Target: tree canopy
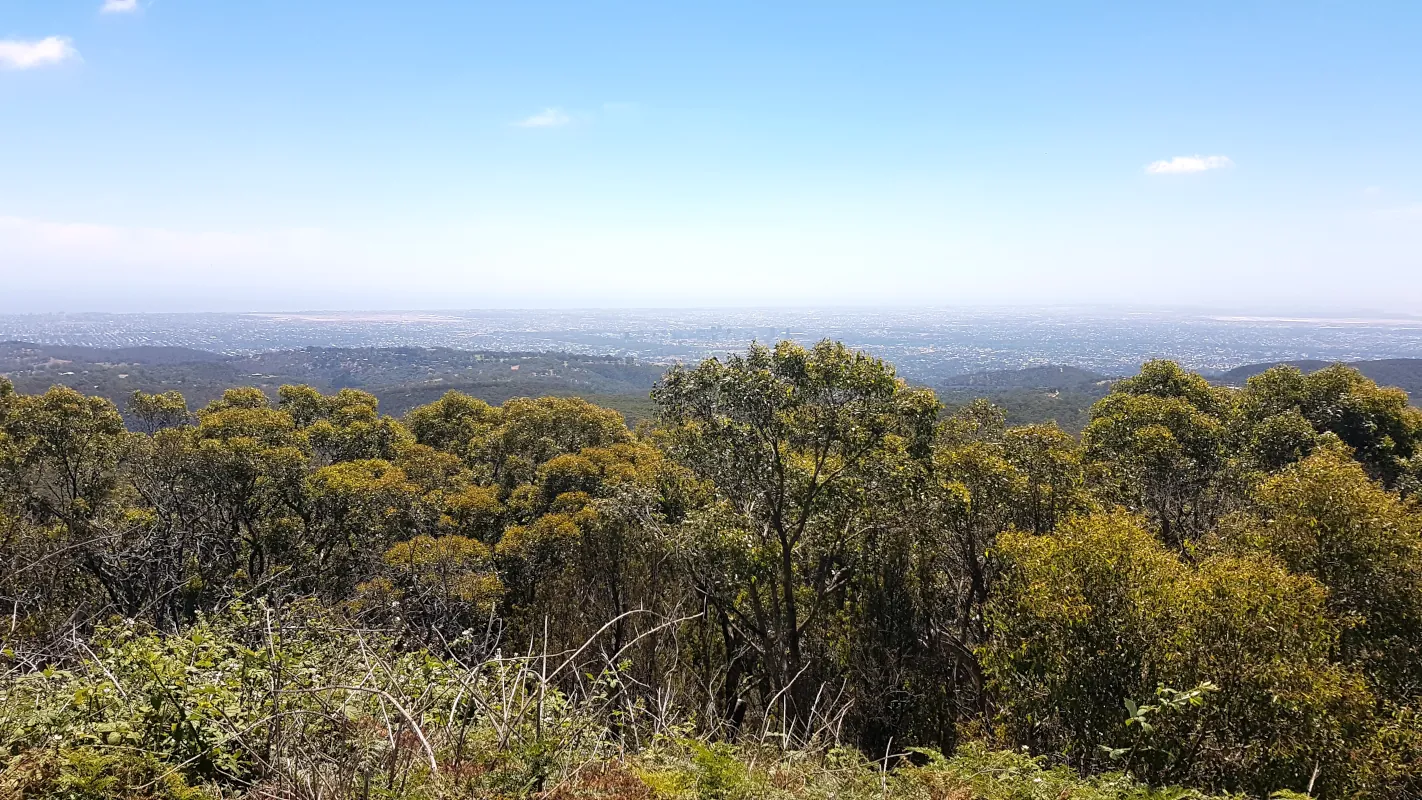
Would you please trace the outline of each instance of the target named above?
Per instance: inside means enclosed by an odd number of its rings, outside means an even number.
[[[232,389],[196,410],[178,393],[134,394],[126,408],[64,388],[23,395],[0,378],[0,731],[0,784],[52,797],[81,777],[149,785],[151,790],[318,794],[300,782],[327,781],[326,796],[445,796],[408,787],[459,766],[462,791],[488,791],[517,751],[524,782],[497,797],[540,791],[570,752],[636,754],[640,796],[733,797],[760,772],[737,759],[762,747],[882,761],[907,797],[965,763],[1097,787],[1182,785],[1208,792],[1398,798],[1422,795],[1422,415],[1403,395],[1340,365],[1306,375],[1285,366],[1254,376],[1243,389],[1218,388],[1170,361],[1151,361],[1095,404],[1080,439],[1052,425],[1013,426],[985,400],[945,409],[931,391],[907,385],[887,363],[828,341],[807,349],[789,342],[669,370],[652,392],[657,418],[630,431],[619,414],[575,398],[516,398],[497,406],[454,392],[393,419],[364,391]],[[695,775],[690,790],[665,770],[666,742],[678,742]]]

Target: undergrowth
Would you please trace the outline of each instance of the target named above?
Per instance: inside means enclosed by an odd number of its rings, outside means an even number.
[[[619,706],[618,675],[568,675],[550,654],[531,658],[488,657],[475,663],[398,650],[380,636],[318,611],[284,613],[239,605],[219,617],[207,618],[181,635],[163,634],[127,620],[102,628],[81,660],[68,669],[11,670],[0,683],[0,747],[7,757],[0,778],[0,797],[54,800],[217,800],[221,798],[323,798],[434,800],[449,798],[579,798],[699,800],[906,798],[916,800],[1030,800],[1199,797],[1193,791],[1146,788],[1123,775],[1085,778],[1022,753],[967,744],[950,757],[925,749],[888,753],[878,761],[827,739],[786,747],[771,736],[729,743],[696,733],[695,720],[659,715],[642,703]]]

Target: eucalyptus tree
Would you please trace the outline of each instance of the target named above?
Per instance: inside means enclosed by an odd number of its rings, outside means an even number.
[[[1254,438],[1275,445],[1301,439],[1294,461],[1308,454],[1316,440],[1305,440],[1301,432],[1286,436],[1284,431],[1301,430],[1296,420],[1305,419],[1316,434],[1331,433],[1349,447],[1370,476],[1391,487],[1408,475],[1422,454],[1422,410],[1409,405],[1407,394],[1400,389],[1380,387],[1355,369],[1339,364],[1305,375],[1292,366],[1282,365],[1250,378],[1238,402],[1242,422],[1258,431]]]
[[[939,405],[931,392],[910,388],[882,361],[825,340],[808,350],[786,341],[772,349],[755,344],[745,356],[706,360],[693,369],[673,367],[653,391],[669,454],[714,487],[714,503],[690,522],[685,548],[710,617],[716,620],[727,670],[721,710],[734,721],[744,714],[746,682],[758,691],[763,712],[781,714],[790,733],[806,734],[816,708],[816,694],[829,678],[826,639],[848,601],[846,594],[865,558],[865,533],[882,464],[901,452],[926,464]]]
[[[1367,477],[1364,467],[1352,459],[1348,450],[1334,442],[1262,483],[1254,493],[1254,516],[1225,530],[1226,542],[1242,549],[1264,551],[1295,572],[1313,577],[1328,588],[1328,604],[1338,619],[1345,622],[1340,641],[1340,659],[1363,670],[1384,696],[1415,702],[1422,698],[1422,516],[1415,504],[1404,502]]]
[[[1087,459],[1099,474],[1099,492],[1105,500],[1145,514],[1166,542],[1177,546],[1206,532],[1239,495],[1230,437],[1235,398],[1227,389],[1211,386],[1205,379],[1170,361],[1150,361],[1143,365],[1139,375],[1116,383],[1109,394],[1093,406],[1090,421],[1083,435]]]

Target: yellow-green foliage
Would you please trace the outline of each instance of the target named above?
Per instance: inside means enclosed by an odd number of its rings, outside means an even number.
[[[807,348],[788,342],[670,370],[653,394],[659,415],[633,433],[616,413],[574,398],[516,398],[496,407],[455,392],[395,420],[367,392],[235,389],[191,414],[181,394],[134,395],[126,412],[67,388],[21,396],[0,378],[0,759],[0,797],[265,798],[907,798],[937,800],[1174,798],[1213,793],[1405,800],[1422,796],[1422,418],[1403,396],[1340,366],[1309,374],[1272,369],[1240,389],[1220,388],[1168,361],[1150,362],[1098,402],[1080,440],[1053,426],[1014,427],[986,400],[945,413],[932,392],[905,384],[886,363],[829,341]]]
[[[1422,685],[1422,517],[1415,508],[1368,479],[1363,467],[1340,447],[1328,447],[1265,481],[1255,494],[1254,518],[1231,530],[1227,536],[1234,545],[1270,553],[1292,571],[1313,577],[1329,589],[1328,602],[1344,626],[1341,644],[1344,658],[1393,690]]]
[[[628,748],[627,733],[654,721],[646,710],[622,717],[615,725],[597,712],[616,690],[617,674],[601,675],[581,701],[553,689],[539,660],[454,661],[423,652],[400,653],[392,644],[312,608],[284,613],[258,606],[236,608],[219,618],[205,619],[181,635],[160,633],[125,622],[98,631],[89,654],[65,671],[49,670],[6,683],[0,708],[0,797],[66,800],[216,800],[221,797],[453,798],[579,798],[697,800],[939,800],[943,798],[1147,800],[1201,796],[1181,790],[1151,790],[1119,773],[1087,779],[1024,754],[968,745],[951,757],[920,749],[875,762],[852,748],[786,750],[768,743],[735,745],[691,737],[672,728],[650,736],[647,747]]]
[[[1287,571],[1277,562],[1257,554],[1211,556],[1195,562],[1169,550],[1135,518],[1119,514],[1074,520],[1050,535],[1010,534],[999,539],[999,552],[1006,565],[1003,588],[989,608],[995,636],[984,649],[984,663],[1005,699],[1000,723],[1011,738],[1064,754],[1079,767],[1098,768],[1119,764],[1153,779],[1236,786],[1265,792],[1287,786],[1351,786],[1355,751],[1365,746],[1356,736],[1369,716],[1372,698],[1361,676],[1334,662],[1340,624],[1328,613],[1326,588],[1309,577]],[[1125,703],[1149,704],[1162,686],[1183,690],[1205,683],[1212,687],[1204,701],[1144,730]],[[1212,759],[1196,759],[1198,752],[1215,753]]]

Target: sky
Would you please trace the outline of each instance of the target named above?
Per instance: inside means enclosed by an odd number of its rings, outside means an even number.
[[[634,2],[0,0],[0,312],[471,308],[1103,304],[1422,313],[1422,3],[1410,2],[1150,3]]]

